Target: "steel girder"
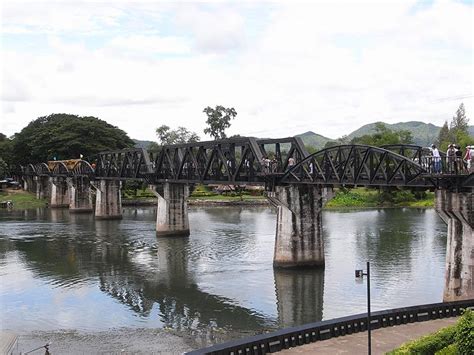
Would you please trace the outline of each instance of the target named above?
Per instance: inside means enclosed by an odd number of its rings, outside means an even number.
[[[118,180],[135,179],[141,179],[151,174],[152,174],[151,165],[148,153],[145,149],[124,149],[126,150],[111,151],[99,153],[95,170],[95,177],[103,179],[114,179]]]
[[[309,156],[289,170],[277,180],[277,184],[319,184],[327,186],[370,186],[374,187],[381,186],[430,187],[435,185],[425,169],[411,159],[386,149],[362,145],[341,145],[322,150]]]
[[[269,175],[280,174],[286,169],[291,158],[298,162],[309,155],[304,147],[302,141],[298,138],[270,139],[259,139],[245,137],[214,141],[202,142],[163,146],[154,159],[153,168],[153,176],[154,182],[200,183],[217,184],[262,184],[266,182]]]

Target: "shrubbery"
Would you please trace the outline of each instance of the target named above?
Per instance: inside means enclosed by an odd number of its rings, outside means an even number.
[[[466,310],[457,323],[452,326],[444,328],[435,333],[425,336],[413,341],[404,344],[399,348],[387,353],[390,355],[414,354],[425,355],[472,355],[474,352],[474,312],[471,310]]]

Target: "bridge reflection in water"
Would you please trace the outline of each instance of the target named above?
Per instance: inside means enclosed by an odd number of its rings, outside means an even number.
[[[237,208],[193,208],[189,216],[195,227],[190,238],[156,238],[150,221],[154,220],[156,209],[132,209],[126,208],[123,221],[96,220],[88,214],[73,214],[61,209],[0,212],[0,265],[14,264],[21,272],[8,275],[1,298],[9,311],[4,314],[5,321],[23,328],[28,318],[33,329],[37,329],[43,318],[49,318],[45,328],[91,327],[91,323],[101,329],[120,326],[170,328],[182,333],[190,333],[199,340],[197,347],[242,336],[320,320],[339,316],[364,311],[365,286],[355,284],[353,276],[354,265],[369,256],[374,262],[374,308],[378,309],[415,303],[440,301],[442,291],[442,276],[436,272],[426,276],[427,270],[443,271],[445,239],[443,226],[434,211],[363,211],[348,213],[328,212],[324,218],[326,226],[331,226],[327,240],[328,266],[324,269],[283,270],[271,268],[275,213],[266,208],[247,209]],[[407,300],[405,294],[393,297],[403,287],[414,286]],[[25,286],[22,269],[32,273],[32,278]],[[15,301],[3,297],[4,292],[11,294]],[[98,311],[91,315],[89,307]],[[426,285],[437,285],[432,290]],[[428,222],[434,217],[433,225]]]

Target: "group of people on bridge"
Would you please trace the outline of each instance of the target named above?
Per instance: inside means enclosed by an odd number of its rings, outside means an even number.
[[[445,167],[444,172],[450,174],[468,174],[474,172],[474,145],[470,146],[466,146],[466,150],[464,156],[461,147],[455,144],[450,144],[446,153],[445,162]],[[433,144],[430,149],[427,150],[428,154],[423,156],[421,164],[423,167],[431,173],[439,174],[443,172],[441,155],[437,147]]]

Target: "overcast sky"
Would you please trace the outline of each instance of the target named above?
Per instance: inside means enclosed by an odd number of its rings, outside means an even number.
[[[305,2],[210,2],[46,1],[29,2],[2,0],[1,5],[1,86],[2,110],[0,132],[10,136],[38,117],[54,113],[65,113],[96,116],[126,131],[132,138],[155,140],[155,129],[164,123],[172,127],[183,126],[196,132],[204,139],[205,107],[219,105],[235,108],[238,114],[228,133],[264,137],[285,137],[310,130],[328,137],[337,138],[365,124],[377,121],[392,123],[415,120],[441,125],[452,117],[461,102],[465,104],[468,115],[474,125],[473,70],[473,1],[443,1]]]

